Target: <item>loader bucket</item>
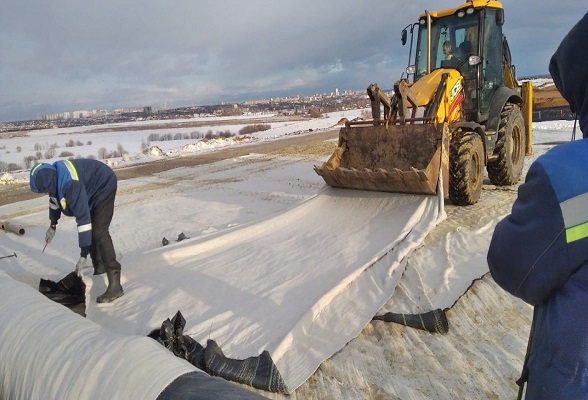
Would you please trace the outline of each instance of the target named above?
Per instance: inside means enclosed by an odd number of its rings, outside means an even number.
[[[340,130],[338,147],[330,158],[321,167],[315,166],[315,170],[330,186],[342,188],[377,191],[436,195],[440,170],[443,174],[444,194],[448,194],[448,161],[449,139],[447,124],[436,125],[431,123],[426,124],[380,125],[347,125]]]

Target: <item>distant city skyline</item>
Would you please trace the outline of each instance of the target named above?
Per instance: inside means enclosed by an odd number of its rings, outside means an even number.
[[[142,111],[146,108],[157,110],[166,110],[169,109],[165,106],[153,108],[152,106],[120,108],[109,108],[82,110],[66,111],[44,114],[42,114],[40,118],[35,118],[39,120],[76,119],[81,118],[86,118],[101,115],[106,115],[111,113],[132,112],[138,112]],[[317,93],[308,96],[294,95],[282,97],[275,97],[267,99],[256,99],[232,102],[226,102],[229,104],[236,104],[251,105],[265,103],[269,103],[277,101],[286,101],[300,99],[309,99],[318,98],[326,96],[336,96],[334,97],[344,96],[348,94],[357,94],[357,91],[345,91],[341,94],[337,87],[335,90],[329,93]],[[189,107],[208,106],[193,104],[191,105],[178,106],[181,107]],[[8,122],[20,122],[18,121],[5,121]],[[225,104],[223,102],[217,104],[219,105]]]
[[[153,108],[216,104],[266,98],[349,90],[361,90],[376,81],[382,87],[390,87],[400,77],[408,62],[408,47],[401,47],[400,32],[426,9],[439,10],[460,5],[461,1],[378,2],[369,1],[360,5],[350,0],[341,0],[333,4],[311,2],[306,0],[271,2],[256,0],[249,2],[204,0],[197,2],[181,0],[169,5],[147,0],[142,1],[100,2],[91,0],[82,4],[69,0],[54,2],[7,0],[0,15],[0,122],[37,119],[42,115],[77,110],[127,108],[149,106]],[[564,36],[586,11],[586,6],[580,2],[561,3],[528,0],[504,1],[506,21],[504,28],[519,77],[547,74],[548,60]]]

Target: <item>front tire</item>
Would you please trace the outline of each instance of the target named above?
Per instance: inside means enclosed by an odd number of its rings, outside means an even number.
[[[484,151],[482,139],[477,133],[473,132],[463,131],[460,129],[453,133],[450,149],[449,194],[450,200],[456,205],[462,206],[475,204],[480,199],[483,183],[484,159]]]
[[[526,145],[526,141],[524,120],[519,106],[508,102],[504,107],[501,113],[497,140],[494,151],[493,157],[488,162],[487,168],[490,181],[495,185],[503,186],[516,184],[520,179],[523,170]]]

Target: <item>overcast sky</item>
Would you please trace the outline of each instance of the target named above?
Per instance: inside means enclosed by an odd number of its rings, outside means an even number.
[[[400,31],[426,9],[436,10],[459,5],[460,1],[335,0],[326,2],[310,0],[197,0],[174,0],[166,2],[149,0],[54,0],[3,0],[0,6],[0,122],[41,118],[43,114],[66,111],[150,106],[154,108],[209,104],[289,95],[365,89],[372,81],[389,88],[398,80],[408,61],[408,48],[400,45]],[[567,32],[588,9],[583,1],[504,0],[506,22],[504,27],[519,77],[546,74],[549,58]]]

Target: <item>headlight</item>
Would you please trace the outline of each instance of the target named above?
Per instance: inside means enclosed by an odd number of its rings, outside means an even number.
[[[406,68],[406,73],[410,75],[411,74],[415,74],[416,70],[416,66],[415,65],[411,65]]]

